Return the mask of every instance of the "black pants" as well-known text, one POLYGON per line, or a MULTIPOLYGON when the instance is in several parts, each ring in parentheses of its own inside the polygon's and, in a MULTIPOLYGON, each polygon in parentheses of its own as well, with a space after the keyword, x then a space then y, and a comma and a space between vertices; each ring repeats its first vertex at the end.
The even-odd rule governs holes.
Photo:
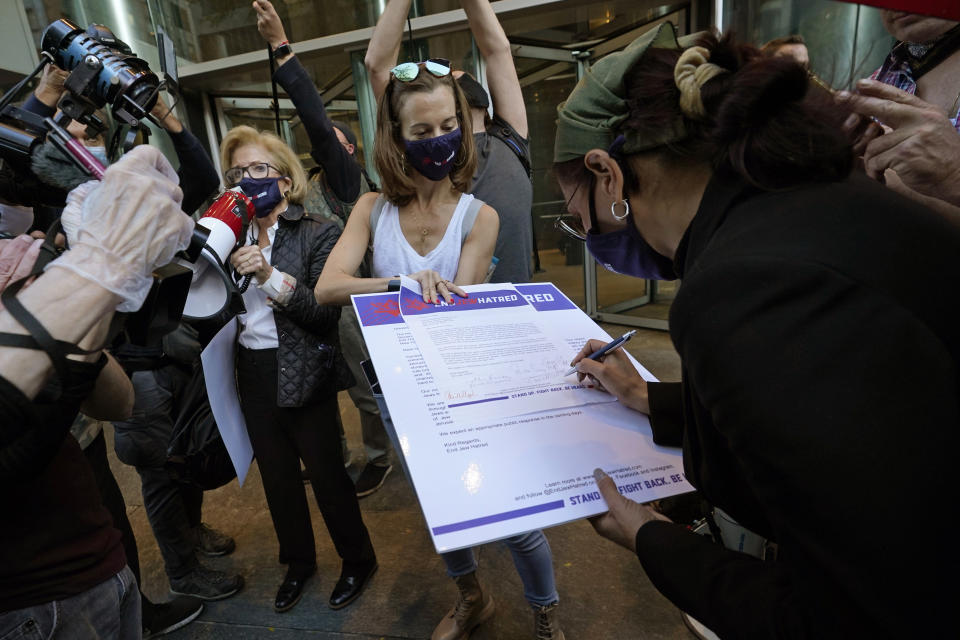
POLYGON ((254 453, 257 459, 267 501, 279 543, 279 562, 288 565, 292 575, 310 571, 316 564, 315 542, 300 469, 300 460, 304 463, 319 508, 334 545, 346 568, 363 566, 373 561, 375 556, 368 532, 363 522, 353 483, 344 467, 340 442, 340 424, 339 409, 335 392, 318 403, 296 408, 277 407, 277 349, 251 350, 240 348, 238 363, 238 378, 243 412, 254 453))
POLYGON ((163 559, 168 578, 180 578, 194 570, 199 563, 196 552, 196 527, 200 526, 203 495, 203 490, 198 487, 173 480, 164 468, 136 467, 141 479, 141 487, 145 510, 163 559))
POLYGON ((131 377, 136 396, 133 415, 128 421, 115 423, 117 456, 124 462, 134 466, 140 476, 144 508, 162 556, 168 577, 172 579, 181 578, 195 569, 199 563, 195 550, 197 542, 195 528, 200 524, 203 493, 201 488, 174 480, 164 468, 165 448, 173 432, 174 422, 180 407, 182 390, 190 379, 188 374, 175 366, 169 365, 159 369, 134 372, 131 377))

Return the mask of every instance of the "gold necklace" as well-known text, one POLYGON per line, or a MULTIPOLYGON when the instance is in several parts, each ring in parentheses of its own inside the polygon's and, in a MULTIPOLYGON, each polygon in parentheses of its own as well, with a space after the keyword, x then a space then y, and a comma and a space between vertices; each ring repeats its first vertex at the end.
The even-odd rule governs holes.
POLYGON ((414 225, 420 229, 420 234, 424 240, 429 236, 431 230, 420 222, 419 211, 417 210, 413 210, 414 225))

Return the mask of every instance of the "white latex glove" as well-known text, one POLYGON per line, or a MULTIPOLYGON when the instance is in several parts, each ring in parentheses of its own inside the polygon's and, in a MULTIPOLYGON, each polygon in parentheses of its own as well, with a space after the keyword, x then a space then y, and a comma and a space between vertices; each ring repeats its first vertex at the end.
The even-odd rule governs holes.
POLYGON ((61 219, 70 249, 46 268, 66 268, 123 298, 116 310, 124 312, 136 311, 141 307, 151 287, 153 270, 172 261, 175 253, 187 247, 195 224, 180 208, 182 195, 175 170, 156 148, 142 145, 125 154, 122 159, 107 168, 103 181, 84 183, 69 193, 61 219))

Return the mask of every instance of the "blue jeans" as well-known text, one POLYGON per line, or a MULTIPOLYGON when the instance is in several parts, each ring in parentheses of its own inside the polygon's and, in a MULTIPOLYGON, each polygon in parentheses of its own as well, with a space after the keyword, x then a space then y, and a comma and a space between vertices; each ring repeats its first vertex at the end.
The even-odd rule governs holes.
MULTIPOLYGON (((502 540, 510 548, 516 568, 524 586, 524 596, 532 605, 546 606, 558 601, 550 546, 542 530, 536 530, 502 540)), ((477 566, 473 550, 468 548, 441 554, 447 566, 447 572, 450 577, 456 577, 476 571, 477 566)))
POLYGON ((134 640, 142 637, 140 599, 137 584, 129 567, 125 566, 122 570, 107 580, 75 596, 17 610, 0 613, 0 637, 4 640, 34 639, 73 640, 134 640))

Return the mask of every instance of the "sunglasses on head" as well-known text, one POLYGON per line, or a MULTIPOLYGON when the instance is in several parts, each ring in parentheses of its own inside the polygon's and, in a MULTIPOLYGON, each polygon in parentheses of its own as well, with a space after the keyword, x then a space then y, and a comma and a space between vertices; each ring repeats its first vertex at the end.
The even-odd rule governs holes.
POLYGON ((432 58, 425 61, 417 62, 408 62, 400 64, 391 69, 391 75, 401 82, 410 82, 416 79, 419 75, 421 67, 436 77, 445 77, 451 73, 451 66, 449 60, 441 58, 432 58))

